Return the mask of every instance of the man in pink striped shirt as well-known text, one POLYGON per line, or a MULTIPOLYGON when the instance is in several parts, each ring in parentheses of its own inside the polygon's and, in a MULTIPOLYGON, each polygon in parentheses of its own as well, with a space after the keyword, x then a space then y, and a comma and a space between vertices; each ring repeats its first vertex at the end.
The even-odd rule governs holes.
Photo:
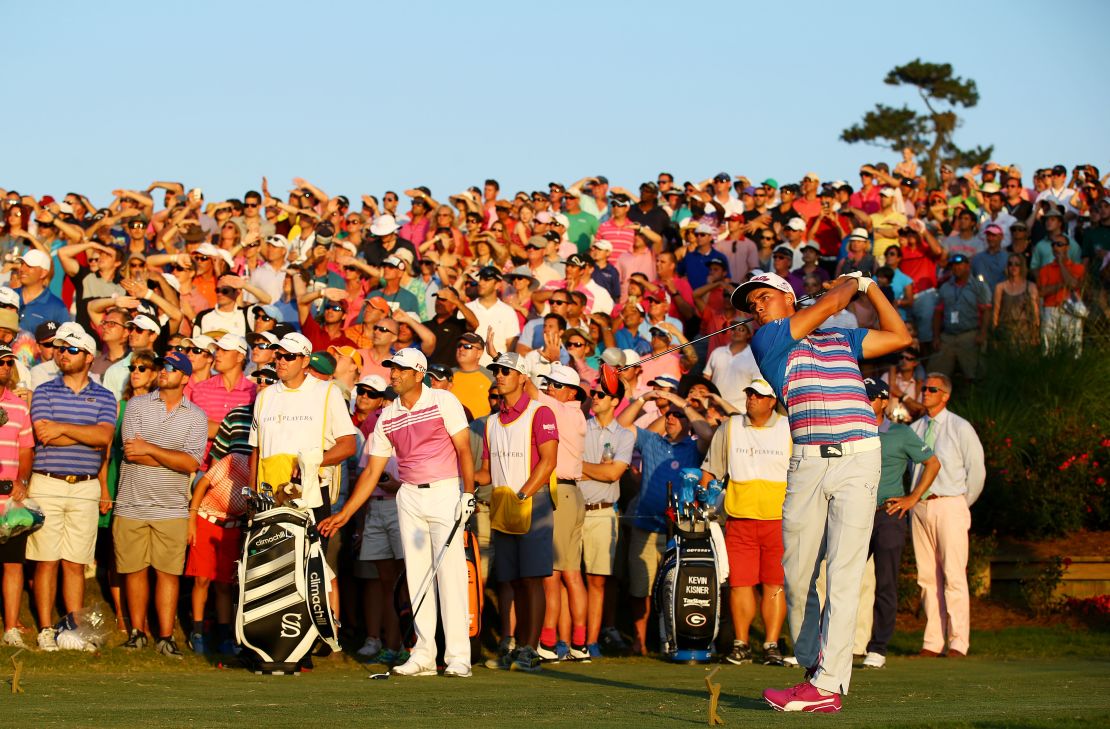
MULTIPOLYGON (((410 598, 415 599, 436 555, 442 550, 459 515, 464 523, 474 509, 474 467, 470 447, 469 426, 460 401, 448 391, 423 387, 423 379, 428 367, 426 356, 416 348, 404 348, 383 363, 390 368, 390 383, 398 397, 382 410, 367 447, 370 458, 343 510, 319 524, 320 533, 327 537, 343 526, 373 493, 390 457, 395 454, 401 486, 395 495, 410 598), (460 499, 460 478, 464 489, 460 499)), ((392 671, 401 676, 436 676, 436 606, 438 602, 444 628, 446 669, 443 675, 453 677, 471 676, 467 586, 468 579, 462 537, 453 539, 445 552, 435 578, 437 589, 429 588, 422 608, 413 604, 416 641, 409 660, 392 671)))

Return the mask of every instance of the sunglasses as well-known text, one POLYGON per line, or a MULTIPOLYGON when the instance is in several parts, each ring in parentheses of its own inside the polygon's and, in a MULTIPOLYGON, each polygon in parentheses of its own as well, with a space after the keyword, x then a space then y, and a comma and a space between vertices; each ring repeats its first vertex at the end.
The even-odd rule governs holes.
POLYGON ((1053 248, 1064 248, 1069 246, 1069 242, 1054 242, 1052 245, 1053 248))
POLYGON ((251 345, 253 347, 251 348, 267 351, 276 347, 276 345, 271 344, 267 342, 261 342, 251 345))
POLYGON ((926 392, 933 393, 946 392, 941 388, 933 386, 923 386, 923 391, 926 392))
POLYGON ((551 299, 549 302, 551 306, 561 306, 570 304, 568 300, 560 300, 551 299))
POLYGON ((260 204, 255 202, 249 202, 244 204, 245 209, 246 208, 257 208, 261 205, 260 204))
POLYGON ((500 276, 490 275, 479 275, 479 279, 484 281, 493 280, 500 280, 500 276))
POLYGON ((136 230, 144 229, 146 227, 144 224, 140 223, 134 223, 129 225, 129 228, 136 230))
POLYGON ((323 308, 328 311, 337 311, 341 312, 345 310, 341 304, 333 303, 328 305, 323 308))
POLYGON ((488 368, 490 372, 496 376, 501 375, 507 376, 511 373, 516 373, 517 371, 507 367, 501 366, 491 366, 488 368))
POLYGON ((229 287, 218 287, 216 290, 218 294, 231 298, 235 298, 238 292, 235 288, 229 287))
POLYGON ((182 370, 178 367, 170 363, 163 363, 161 368, 164 372, 168 373, 181 372, 182 370))
POLYGON ((194 254, 191 256, 194 261, 200 262, 207 261, 211 260, 212 257, 201 254, 194 254))
POLYGON ((56 345, 51 341, 47 341, 45 342, 40 342, 39 345, 40 349, 53 349, 56 345))
POLYGON ((0 367, 9 367, 14 366, 14 358, 9 357, 0 361, 0 367))
POLYGON ((290 362, 295 361, 298 357, 303 356, 297 354, 285 352, 277 353, 276 357, 286 362, 290 362))
POLYGON ((479 345, 471 343, 461 343, 456 347, 468 350, 479 349, 479 345))
POLYGON ((194 355, 211 354, 207 349, 196 347, 185 348, 181 347, 176 349, 179 351, 194 354, 194 355))
POLYGON ((356 389, 358 396, 362 396, 374 398, 378 398, 383 396, 383 393, 377 391, 371 388, 367 387, 356 387, 356 389))
POLYGON ((87 261, 90 265, 92 264, 99 263, 99 257, 89 257, 88 256, 87 261))
POLYGON ((581 348, 586 346, 585 342, 579 341, 571 341, 566 343, 566 348, 581 348))
POLYGON ((78 347, 74 346, 69 346, 65 347, 59 348, 59 352, 71 355, 76 355, 80 353, 84 352, 84 350, 78 347))
POLYGON ((398 332, 395 332, 389 328, 385 326, 379 325, 375 325, 373 328, 374 331, 382 332, 383 333, 398 334, 398 332))
POLYGON ((593 390, 590 395, 594 398, 605 398, 612 397, 611 395, 601 390, 593 390))
POLYGON ((554 381, 548 380, 548 384, 554 389, 559 390, 568 389, 572 386, 560 383, 554 381))
POLYGON ((257 384, 272 385, 276 383, 277 379, 273 377, 267 376, 256 375, 252 375, 252 378, 257 384))
POLYGON ((256 321, 270 322, 274 322, 275 320, 274 318, 269 316, 265 314, 256 314, 256 321))
POLYGON ((129 365, 128 370, 133 373, 135 372, 144 373, 148 371, 152 371, 155 369, 151 366, 143 365, 129 365))

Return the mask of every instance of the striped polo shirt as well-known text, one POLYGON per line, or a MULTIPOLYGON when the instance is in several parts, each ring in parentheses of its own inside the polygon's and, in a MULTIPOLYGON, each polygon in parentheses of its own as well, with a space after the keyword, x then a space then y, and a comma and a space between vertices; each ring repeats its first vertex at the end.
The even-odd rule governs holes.
POLYGON ((231 390, 226 388, 222 374, 217 374, 191 387, 187 397, 206 414, 209 421, 221 423, 229 412, 236 407, 253 404, 257 391, 257 385, 245 375, 241 375, 231 390))
POLYGON ((396 455, 400 480, 411 485, 459 477, 457 455, 451 436, 468 428, 466 416, 458 399, 448 391, 422 387, 422 391, 411 409, 406 408, 399 397, 386 405, 374 428, 370 452, 372 456, 387 457, 396 455))
MULTIPOLYGON (((47 420, 74 425, 87 425, 108 424, 114 427, 117 419, 118 407, 115 397, 109 390, 90 379, 79 393, 72 392, 60 376, 39 386, 34 392, 31 408, 31 421, 47 420)), ((44 445, 40 443, 35 449, 33 470, 62 475, 85 475, 98 473, 105 451, 80 444, 61 446, 44 445)))
POLYGON ((250 431, 253 419, 253 403, 233 408, 224 417, 211 444, 207 458, 209 463, 213 464, 217 461, 232 453, 250 455, 253 450, 249 442, 250 431))
POLYGON ((860 329, 824 328, 816 330, 800 340, 792 339, 788 317, 764 324, 752 338, 751 347, 761 372, 787 409, 793 443, 804 445, 836 444, 877 436, 877 428, 857 362, 862 356, 862 342, 868 330, 860 329))
POLYGON ((34 447, 34 438, 27 404, 10 390, 5 388, 0 396, 0 407, 4 414, 0 428, 0 480, 15 480, 18 476, 20 451, 34 447))
MULTIPOLYGON (((185 452, 194 458, 199 467, 207 442, 208 419, 201 409, 185 398, 169 412, 158 390, 148 394, 135 397, 128 401, 120 433, 124 443, 138 436, 154 445, 170 450, 185 452)), ((184 518, 188 517, 192 478, 190 473, 181 473, 162 466, 151 466, 131 462, 125 459, 120 466, 120 475, 115 514, 128 518, 140 520, 159 520, 184 518)))

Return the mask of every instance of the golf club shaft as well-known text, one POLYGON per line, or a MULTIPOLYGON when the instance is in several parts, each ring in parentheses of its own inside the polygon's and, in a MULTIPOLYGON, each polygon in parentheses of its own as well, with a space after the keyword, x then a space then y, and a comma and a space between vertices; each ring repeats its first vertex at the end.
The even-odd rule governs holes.
MULTIPOLYGON (((625 365, 615 369, 618 373, 632 367, 639 366, 645 363, 708 339, 719 334, 727 332, 740 326, 745 325, 753 321, 756 318, 753 316, 732 324, 719 330, 688 341, 684 343, 676 345, 665 350, 640 359, 637 364, 631 365, 625 365)), ((821 293, 814 295, 806 295, 801 297, 796 300, 796 304, 811 300, 815 300, 821 296, 821 293)))

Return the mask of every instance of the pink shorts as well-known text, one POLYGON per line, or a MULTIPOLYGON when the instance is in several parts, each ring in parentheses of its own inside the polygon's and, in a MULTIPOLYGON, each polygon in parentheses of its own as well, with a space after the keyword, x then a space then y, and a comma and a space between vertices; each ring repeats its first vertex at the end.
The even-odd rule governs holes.
POLYGON ((729 567, 729 586, 784 585, 784 573, 782 561, 784 551, 781 520, 732 519, 727 520, 725 540, 729 567))
POLYGON ((241 531, 240 527, 224 528, 198 516, 196 523, 196 543, 189 551, 185 572, 187 576, 208 578, 213 581, 223 583, 233 583, 236 579, 236 562, 241 556, 241 531))

